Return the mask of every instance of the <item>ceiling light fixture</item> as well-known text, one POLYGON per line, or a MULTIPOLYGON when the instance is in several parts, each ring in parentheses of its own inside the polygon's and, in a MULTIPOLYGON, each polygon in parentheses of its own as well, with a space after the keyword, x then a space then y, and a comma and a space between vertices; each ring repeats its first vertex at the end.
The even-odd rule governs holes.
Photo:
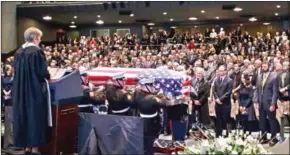
POLYGON ((74 25, 71 25, 68 27, 72 28, 76 28, 78 26, 74 25))
POLYGON ((72 17, 75 19, 77 19, 77 16, 72 17))
POLYGON ((276 6, 277 8, 281 8, 281 6, 279 5, 276 6))
POLYGON ((266 22, 264 23, 262 24, 264 25, 270 25, 270 23, 266 22))
POLYGON ((240 26, 243 26, 243 24, 240 24, 240 26))
POLYGON ((167 15, 167 12, 163 12, 163 15, 167 15))
POLYGON ((197 28, 197 26, 194 26, 194 28, 197 28))
POLYGON ((217 19, 219 19, 218 15, 216 18, 217 19))
POLYGON ((233 10, 233 11, 238 12, 242 11, 244 9, 237 7, 236 6, 233 10))
POLYGON ((154 26, 156 24, 152 23, 148 23, 148 26, 154 26))
POLYGON ((98 18, 102 17, 100 16, 102 15, 97 15, 98 18))
POLYGON ((73 22, 72 20, 71 24, 75 24, 74 20, 73 22))
POLYGON ((100 20, 96 21, 96 25, 97 24, 101 25, 104 24, 104 21, 100 20))
POLYGON ((201 10, 201 13, 205 13, 205 11, 203 10, 201 10))
POLYGON ((44 16, 43 19, 46 20, 51 20, 53 18, 50 16, 44 16))
POLYGON ((134 17, 134 13, 133 15, 131 12, 130 17, 134 17))
POLYGON ((176 29, 178 27, 174 26, 169 27, 172 29, 176 29))
POLYGON ((275 16, 278 16, 280 14, 276 13, 275 12, 275 16))
POLYGON ((120 20, 117 22, 122 23, 122 21, 120 20))
POLYGON ((253 22, 257 21, 257 18, 253 17, 248 19, 250 20, 249 21, 253 22))
POLYGON ((197 18, 195 17, 190 17, 189 20, 197 20, 197 18))
POLYGON ((173 17, 172 19, 171 17, 170 21, 174 21, 173 17))

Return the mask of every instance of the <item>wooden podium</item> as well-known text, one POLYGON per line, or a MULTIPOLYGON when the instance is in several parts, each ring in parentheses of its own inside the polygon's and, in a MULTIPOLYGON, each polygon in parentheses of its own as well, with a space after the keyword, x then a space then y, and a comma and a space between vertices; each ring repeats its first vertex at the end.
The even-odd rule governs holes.
POLYGON ((80 100, 83 95, 83 90, 82 92, 80 73, 77 71, 68 74, 50 84, 51 95, 52 99, 52 118, 53 126, 51 130, 51 134, 50 141, 47 145, 42 146, 40 150, 42 153, 55 155, 58 154, 70 154, 78 152, 77 146, 78 124, 78 104, 80 100))

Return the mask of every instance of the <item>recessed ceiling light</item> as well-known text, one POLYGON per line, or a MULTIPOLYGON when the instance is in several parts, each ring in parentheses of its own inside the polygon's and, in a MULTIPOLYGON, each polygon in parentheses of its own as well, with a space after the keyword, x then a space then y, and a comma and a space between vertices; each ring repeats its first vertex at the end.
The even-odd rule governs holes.
POLYGON ((74 20, 73 22, 72 20, 71 24, 75 24, 74 20))
POLYGON ((104 21, 100 20, 96 21, 96 24, 100 24, 98 25, 104 24, 104 21))
POLYGON ((152 23, 148 23, 149 26, 154 26, 156 24, 152 23))
POLYGON ((174 21, 173 17, 172 19, 171 17, 170 21, 174 21))
POLYGON ((201 13, 205 13, 205 11, 203 10, 201 10, 201 13))
POLYGON ((277 8, 281 8, 281 6, 279 5, 276 6, 277 8))
POLYGON ((117 22, 122 23, 122 21, 120 20, 117 22))
POLYGON ((240 26, 243 26, 243 24, 240 24, 240 26))
POLYGON ((176 29, 178 27, 174 26, 169 27, 172 29, 176 29))
POLYGON ((51 20, 53 18, 50 16, 44 16, 43 19, 46 20, 51 20))
POLYGON ((71 25, 68 27, 72 28, 76 28, 78 26, 74 25, 71 25))
POLYGON ((100 16, 102 15, 97 15, 98 18, 102 17, 100 16))
POLYGON ((217 19, 219 19, 218 15, 216 18, 217 19))
POLYGON ((163 12, 163 15, 167 15, 167 12, 163 12))
POLYGON ((249 21, 253 22, 257 21, 257 18, 253 17, 248 19, 250 20, 249 21))
POLYGON ((275 12, 275 16, 278 16, 280 14, 276 13, 275 12))
POLYGON ((270 25, 270 23, 266 22, 264 23, 262 24, 264 25, 270 25))
POLYGON ((195 17, 190 17, 189 20, 197 20, 197 18, 195 17))
POLYGON ((77 19, 77 16, 74 16, 74 19, 77 19))
POLYGON ((238 12, 242 11, 244 9, 237 7, 236 6, 233 10, 233 11, 238 12))
POLYGON ((44 16, 43 19, 46 20, 51 20, 53 18, 50 16, 44 16))
POLYGON ((130 17, 134 17, 134 13, 133 15, 131 12, 130 17))

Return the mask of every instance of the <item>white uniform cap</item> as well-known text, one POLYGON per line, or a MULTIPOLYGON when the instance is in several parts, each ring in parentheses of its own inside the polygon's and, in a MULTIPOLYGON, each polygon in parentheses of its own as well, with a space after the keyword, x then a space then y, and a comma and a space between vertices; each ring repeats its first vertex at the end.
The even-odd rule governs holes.
POLYGON ((141 80, 140 79, 140 84, 144 85, 147 84, 153 84, 154 83, 154 79, 152 78, 145 78, 141 80))
POLYGON ((85 69, 79 69, 80 75, 82 75, 87 74, 87 70, 85 69))
POLYGON ((114 80, 125 78, 125 73, 123 72, 119 73, 118 73, 113 76, 112 77, 113 81, 114 80))

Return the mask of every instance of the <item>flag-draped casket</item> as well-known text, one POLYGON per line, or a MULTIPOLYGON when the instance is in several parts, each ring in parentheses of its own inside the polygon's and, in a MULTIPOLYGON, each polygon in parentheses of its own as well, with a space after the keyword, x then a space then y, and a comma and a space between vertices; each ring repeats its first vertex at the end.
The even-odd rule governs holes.
POLYGON ((87 72, 89 81, 93 83, 95 86, 99 86, 103 85, 109 80, 111 80, 112 76, 120 72, 125 72, 126 84, 128 86, 135 86, 138 82, 140 79, 150 77, 155 79, 155 84, 165 91, 166 92, 175 92, 180 90, 184 95, 188 96, 189 94, 189 90, 190 82, 191 78, 184 73, 166 69, 154 69, 132 68, 115 68, 99 67, 90 70, 87 72))

